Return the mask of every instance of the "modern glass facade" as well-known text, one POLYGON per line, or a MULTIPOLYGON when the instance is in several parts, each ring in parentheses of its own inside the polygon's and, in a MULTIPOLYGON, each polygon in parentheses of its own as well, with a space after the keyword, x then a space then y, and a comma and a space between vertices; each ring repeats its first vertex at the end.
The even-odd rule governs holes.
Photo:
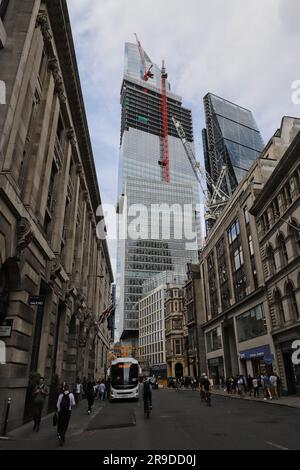
MULTIPOLYGON (((170 182, 165 182, 163 177, 162 158, 162 148, 161 73, 157 66, 153 65, 154 78, 146 82, 141 79, 139 52, 136 45, 126 43, 125 48, 125 65, 124 76, 121 92, 121 105, 122 109, 121 124, 119 171, 119 197, 118 210, 124 226, 128 229, 123 237, 119 233, 117 264, 117 333, 123 338, 138 335, 138 312, 137 303, 143 295, 143 283, 160 272, 168 271, 185 274, 187 262, 196 262, 200 229, 200 218, 196 212, 196 205, 199 201, 198 183, 172 121, 173 115, 182 122, 188 139, 193 146, 193 136, 191 111, 182 107, 181 97, 167 92, 168 108, 170 182), (193 239, 187 233, 187 226, 193 234, 193 239), (132 234, 132 228, 138 229, 139 234, 132 234), (185 222, 183 226, 182 217, 185 222)), ((147 62, 152 63, 146 54, 147 62)), ((166 88, 170 90, 169 83, 166 88)))
POLYGON ((231 194, 264 148, 264 143, 251 111, 210 93, 204 97, 204 104, 206 123, 206 129, 202 131, 205 165, 206 169, 214 181, 217 181, 222 169, 222 165, 227 165, 228 171, 228 180, 224 184, 224 188, 227 193, 231 194))

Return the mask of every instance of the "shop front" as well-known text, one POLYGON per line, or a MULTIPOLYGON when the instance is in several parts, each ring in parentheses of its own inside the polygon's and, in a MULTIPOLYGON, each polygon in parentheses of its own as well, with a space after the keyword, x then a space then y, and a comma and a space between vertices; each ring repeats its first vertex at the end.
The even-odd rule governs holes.
POLYGON ((219 356, 219 357, 208 359, 208 371, 209 377, 212 382, 214 387, 219 387, 217 386, 223 387, 224 385, 224 361, 222 356, 219 356))
POLYGON ((273 369, 274 357, 272 353, 269 345, 264 345, 258 347, 240 351, 239 354, 240 360, 242 364, 242 373, 246 376, 249 374, 255 377, 262 375, 266 373, 269 374, 273 373, 273 369))

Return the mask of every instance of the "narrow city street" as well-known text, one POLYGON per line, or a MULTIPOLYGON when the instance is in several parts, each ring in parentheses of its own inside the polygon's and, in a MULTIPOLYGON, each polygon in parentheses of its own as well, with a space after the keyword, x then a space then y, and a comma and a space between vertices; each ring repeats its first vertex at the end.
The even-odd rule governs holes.
MULTIPOLYGON (((82 401, 79 408, 74 410, 68 432, 66 446, 60 449, 93 450, 129 450, 144 449, 148 450, 229 449, 265 450, 288 449, 300 449, 300 409, 268 403, 218 396, 213 395, 211 408, 200 401, 199 392, 188 390, 175 391, 170 389, 153 390, 153 410, 149 420, 143 416, 143 401, 110 403, 97 401, 90 417, 86 412, 86 402, 82 401)), ((6 441, 0 440, 0 449, 45 449, 49 450, 58 448, 52 416, 44 419, 39 433, 33 433, 31 423, 9 434, 10 439, 6 441)))

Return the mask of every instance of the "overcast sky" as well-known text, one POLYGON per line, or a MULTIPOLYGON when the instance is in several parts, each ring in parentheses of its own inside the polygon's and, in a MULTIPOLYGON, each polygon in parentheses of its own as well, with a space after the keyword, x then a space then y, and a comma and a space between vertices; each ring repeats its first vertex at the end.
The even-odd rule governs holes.
MULTIPOLYGON (((202 98, 209 91, 252 110, 259 128, 266 143, 279 126, 283 115, 300 116, 300 104, 293 104, 291 97, 293 91, 291 87, 293 81, 300 80, 299 59, 300 29, 300 0, 252 0, 248 2, 239 0, 128 0, 68 0, 69 9, 83 92, 103 203, 116 203, 120 123, 120 111, 119 96, 123 71, 124 42, 135 42, 134 31, 138 34, 143 47, 153 62, 159 65, 165 59, 172 91, 183 97, 183 105, 192 109, 197 158, 202 159, 201 129, 204 125, 204 119, 202 98)), ((115 270, 115 242, 110 244, 113 268, 115 270)))

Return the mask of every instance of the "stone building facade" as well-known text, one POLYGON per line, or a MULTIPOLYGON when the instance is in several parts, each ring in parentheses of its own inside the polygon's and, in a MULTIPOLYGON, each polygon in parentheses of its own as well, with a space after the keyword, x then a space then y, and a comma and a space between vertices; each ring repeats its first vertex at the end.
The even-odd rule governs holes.
POLYGON ((268 305, 269 305, 271 333, 274 341, 279 374, 282 380, 283 392, 300 394, 300 365, 293 363, 292 356, 294 351, 293 342, 300 341, 300 131, 296 136, 288 148, 257 198, 251 212, 255 215, 258 228, 259 243, 263 263, 268 305))
POLYGON ((256 221, 250 210, 264 186, 299 129, 300 119, 283 118, 281 127, 271 139, 258 159, 241 182, 208 236, 200 258, 200 274, 202 286, 204 315, 205 321, 202 326, 205 337, 206 356, 208 373, 216 385, 222 384, 223 378, 239 374, 254 375, 277 368, 277 360, 272 336, 273 328, 265 282, 265 272, 261 255, 259 238, 256 221))
POLYGON ((0 52, 0 78, 6 85, 6 104, 0 104, 0 322, 7 328, 11 326, 11 334, 2 339, 6 346, 6 365, 0 365, 0 428, 3 421, 7 397, 13 398, 9 418, 9 428, 14 428, 29 419, 32 387, 38 375, 44 376, 50 388, 50 396, 44 411, 51 410, 55 403, 57 388, 62 381, 74 384, 77 376, 89 378, 100 377, 105 373, 105 361, 111 335, 101 314, 109 305, 113 278, 107 243, 97 237, 96 211, 101 202, 82 95, 66 1, 52 0, 47 1, 35 0, 18 1, 9 0, 1 19, 6 39, 0 52))
POLYGON ((166 289, 165 304, 165 330, 166 352, 167 372, 167 376, 179 378, 187 375, 187 358, 185 352, 186 350, 184 342, 184 330, 185 326, 184 321, 184 301, 183 290, 178 285, 172 284, 168 284, 166 289))
POLYGON ((187 333, 185 337, 185 343, 187 370, 187 376, 196 378, 206 371, 207 366, 206 361, 204 334, 201 325, 205 321, 203 317, 203 295, 201 287, 200 272, 199 264, 194 264, 188 263, 187 268, 187 279, 183 287, 184 291, 184 310, 185 322, 187 333))

